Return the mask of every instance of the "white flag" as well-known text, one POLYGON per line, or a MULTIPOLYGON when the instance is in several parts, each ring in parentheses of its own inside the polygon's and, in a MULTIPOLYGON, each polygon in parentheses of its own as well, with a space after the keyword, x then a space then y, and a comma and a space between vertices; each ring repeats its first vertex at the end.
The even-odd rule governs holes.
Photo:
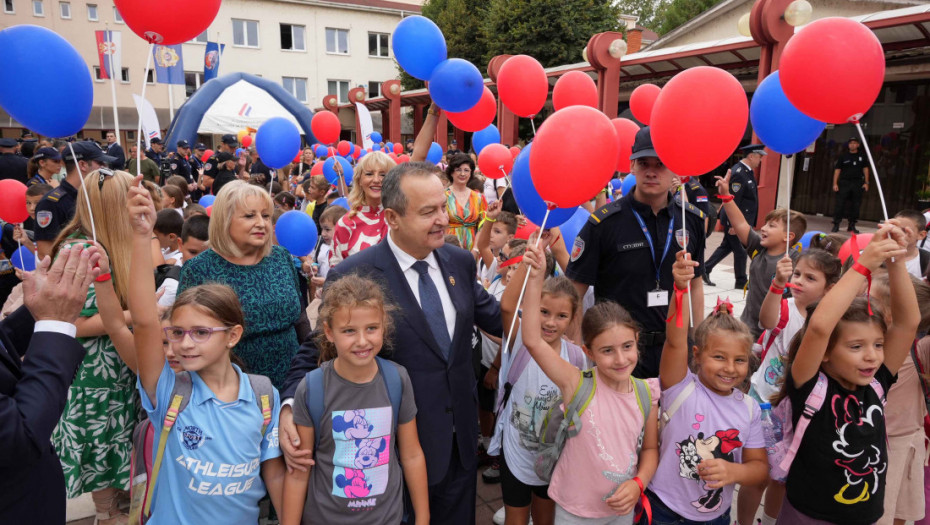
POLYGON ((161 138, 158 120, 154 107, 147 100, 143 100, 139 95, 132 94, 141 120, 144 140, 145 140, 145 148, 149 149, 151 146, 150 140, 154 138, 161 138))
POLYGON ((356 102, 357 113, 362 137, 362 145, 367 149, 372 148, 373 142, 370 138, 373 131, 373 125, 371 115, 366 106, 360 103, 356 102))

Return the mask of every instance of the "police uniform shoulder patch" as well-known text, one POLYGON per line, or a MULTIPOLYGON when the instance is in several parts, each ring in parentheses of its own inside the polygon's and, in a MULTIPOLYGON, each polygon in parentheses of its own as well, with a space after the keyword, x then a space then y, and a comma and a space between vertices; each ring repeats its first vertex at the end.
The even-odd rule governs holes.
POLYGON ((178 166, 179 165, 175 162, 172 162, 170 166, 172 170, 177 170, 178 166))
POLYGON ((52 218, 52 211, 38 211, 36 215, 36 221, 39 226, 43 228, 47 227, 51 222, 52 218))
POLYGON ((608 217, 622 210, 622 205, 620 199, 606 204, 595 210, 589 217, 588 222, 595 225, 599 224, 608 217))
POLYGON ((731 186, 731 192, 739 192, 742 187, 742 184, 740 183, 732 183, 731 186))
POLYGON ((695 180, 692 179, 688 184, 691 189, 696 191, 700 189, 701 187, 700 183, 695 180))
POLYGON ((584 250, 585 244, 584 240, 580 237, 576 237, 571 254, 571 261, 575 261, 582 255, 584 250))
POLYGON ((64 191, 61 187, 57 187, 51 192, 47 195, 47 199, 54 202, 58 202, 61 197, 64 196, 64 191))
POLYGON ((208 161, 208 162, 204 164, 204 170, 206 171, 210 171, 212 168, 213 167, 211 162, 208 161))

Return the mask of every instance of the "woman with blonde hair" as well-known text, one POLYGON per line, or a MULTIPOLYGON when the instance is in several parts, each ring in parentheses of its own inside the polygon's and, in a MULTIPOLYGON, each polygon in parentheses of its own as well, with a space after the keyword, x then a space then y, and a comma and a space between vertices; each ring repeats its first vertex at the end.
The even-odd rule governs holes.
POLYGON ((299 345, 296 326, 301 319, 303 308, 300 295, 299 276, 290 254, 281 246, 272 244, 273 232, 272 221, 273 203, 267 189, 241 181, 233 181, 224 185, 213 204, 209 229, 210 248, 184 264, 181 271, 177 294, 200 284, 217 283, 231 287, 238 295, 245 317, 244 334, 234 350, 244 363, 248 372, 267 376, 277 388, 281 389, 291 361, 299 345))
POLYGON ((127 172, 102 169, 89 172, 84 183, 91 210, 80 187, 74 217, 58 236, 52 250, 53 259, 65 245, 93 243, 93 234, 109 256, 109 271, 100 275, 89 288, 81 317, 75 322, 77 340, 86 348, 86 355, 70 388, 61 420, 51 436, 63 468, 68 499, 91 491, 97 514, 98 524, 107 525, 126 523, 126 516, 119 508, 120 491, 129 489, 131 438, 138 417, 134 351, 131 346, 115 344, 107 332, 110 321, 122 311, 125 323, 130 323, 127 307, 129 269, 132 232, 126 205, 126 196, 133 179, 127 172))
POLYGON ((382 152, 372 152, 361 158, 355 168, 350 192, 347 198, 351 210, 339 220, 335 227, 333 237, 333 250, 331 264, 335 265, 345 258, 380 242, 387 233, 387 226, 384 216, 384 210, 381 204, 381 185, 385 176, 396 164, 390 157, 382 152))

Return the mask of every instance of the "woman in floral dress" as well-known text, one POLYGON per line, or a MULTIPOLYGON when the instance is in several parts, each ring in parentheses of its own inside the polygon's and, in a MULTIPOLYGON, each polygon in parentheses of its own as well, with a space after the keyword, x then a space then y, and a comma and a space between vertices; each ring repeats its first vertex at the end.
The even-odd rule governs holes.
POLYGON ((455 154, 450 161, 445 173, 451 181, 451 185, 446 191, 449 225, 446 234, 453 234, 457 236, 463 248, 469 251, 473 250, 475 237, 480 222, 487 210, 487 202, 483 194, 469 188, 469 183, 474 176, 475 163, 467 154, 455 154))

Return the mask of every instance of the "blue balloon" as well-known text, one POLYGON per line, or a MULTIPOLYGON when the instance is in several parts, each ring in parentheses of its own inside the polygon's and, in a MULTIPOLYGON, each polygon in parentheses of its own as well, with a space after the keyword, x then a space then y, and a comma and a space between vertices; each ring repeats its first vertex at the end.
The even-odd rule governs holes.
POLYGON ((33 25, 19 25, 0 30, 0 69, 4 74, 4 80, 0 84, 0 104, 17 122, 39 134, 54 137, 72 136, 85 127, 93 106, 93 84, 87 63, 69 42, 51 30, 33 25), (36 50, 50 60, 36 60, 36 50))
POLYGON ((636 184, 636 178, 633 174, 628 174, 622 181, 621 185, 622 195, 625 196, 629 194, 633 189, 636 184))
POLYGON ((501 139, 499 130, 494 124, 490 124, 484 129, 474 133, 472 137, 472 146, 476 154, 480 154, 483 149, 490 144, 499 143, 501 139))
POLYGON ((799 242, 801 246, 802 250, 807 250, 810 246, 811 239, 815 236, 820 236, 825 235, 824 232, 816 231, 807 231, 801 238, 799 242))
POLYGON ((387 142, 384 146, 384 152, 388 154, 393 152, 393 143, 391 142, 387 142))
MULTIPOLYGON (((538 226, 542 224, 547 210, 547 206, 533 184, 530 172, 529 161, 529 154, 533 145, 529 144, 523 149, 516 159, 511 175, 511 182, 514 196, 523 214, 529 221, 538 226)), ((559 226, 569 220, 575 214, 576 208, 568 209, 556 208, 551 211, 545 224, 547 228, 559 226)))
POLYGON ((443 34, 437 25, 426 17, 416 15, 404 18, 395 28, 391 39, 394 56, 400 66, 410 75, 421 80, 430 80, 432 73, 437 66, 447 58, 447 47, 443 34))
POLYGON ((21 246, 12 254, 11 261, 14 267, 24 271, 32 271, 36 269, 35 255, 25 247, 21 246))
POLYGON ((568 252, 571 253, 573 248, 575 238, 576 238, 584 225, 588 220, 591 214, 584 208, 579 206, 571 217, 560 226, 562 238, 568 252))
POLYGON ((321 158, 325 158, 327 155, 327 150, 326 146, 319 144, 321 145, 316 145, 314 148, 314 153, 316 157, 321 158))
POLYGON ((360 159, 365 156, 368 152, 367 150, 362 149, 359 154, 358 159, 360 159))
POLYGON ((370 134, 370 138, 374 144, 378 145, 379 144, 383 141, 383 138, 381 133, 376 131, 374 131, 370 134))
POLYGON ((349 152, 347 156, 350 156, 354 154, 356 147, 354 144, 350 143, 350 148, 349 152))
POLYGON ((338 184, 338 175, 336 172, 334 167, 336 162, 338 162, 342 168, 346 186, 352 185, 353 169, 349 161, 343 157, 337 155, 326 160, 323 166, 323 173, 329 183, 334 185, 338 184))
POLYGON ((279 169, 289 165, 300 150, 300 134, 296 126, 290 121, 282 117, 273 117, 264 122, 257 130, 255 140, 256 150, 263 163, 274 169, 279 169))
POLYGON ((780 154, 789 155, 802 151, 819 137, 827 123, 818 121, 804 114, 792 105, 784 93, 780 80, 780 73, 776 71, 761 82, 753 95, 750 110, 750 117, 753 130, 767 147, 780 154))
POLYGON ((381 151, 381 146, 379 143, 375 143, 372 147, 372 151, 381 151))
POLYGON ((293 255, 297 257, 302 257, 311 253, 317 243, 317 231, 316 226, 312 218, 304 212, 297 210, 293 210, 283 213, 275 225, 275 232, 278 243, 285 248, 293 255))
POLYGON ((210 206, 214 203, 215 199, 215 195, 206 195, 202 195, 197 203, 205 208, 210 206))
POLYGON ((442 109, 451 112, 462 112, 470 109, 478 103, 484 93, 484 79, 477 67, 464 59, 454 58, 443 62, 436 67, 429 79, 429 92, 433 101, 442 109))
POLYGON ((436 142, 432 142, 432 143, 427 154, 427 161, 437 165, 441 161, 443 154, 443 150, 441 146, 436 142))
POLYGON ((331 206, 338 206, 342 207, 347 210, 350 210, 350 206, 346 197, 342 197, 335 199, 331 204, 331 206))

